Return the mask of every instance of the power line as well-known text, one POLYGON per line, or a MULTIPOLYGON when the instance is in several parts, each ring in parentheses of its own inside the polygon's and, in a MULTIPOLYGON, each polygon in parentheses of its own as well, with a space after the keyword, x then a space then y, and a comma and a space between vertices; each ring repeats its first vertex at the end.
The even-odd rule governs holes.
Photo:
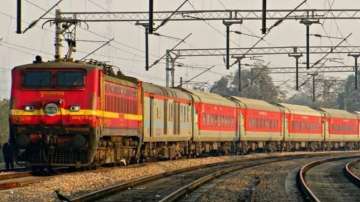
MULTIPOLYGON (((134 50, 138 52, 143 53, 143 51, 142 50, 135 47, 131 46, 119 41, 115 40, 112 42, 128 48, 134 50)), ((110 38, 108 37, 98 33, 89 29, 85 29, 81 27, 79 28, 82 29, 82 30, 92 34, 98 37, 108 40, 110 40, 110 38)), ((48 10, 44 8, 35 3, 31 2, 31 5, 35 6, 35 7, 44 11, 46 11, 48 10)), ((107 11, 107 9, 102 8, 104 7, 99 7, 99 5, 90 0, 87 0, 92 3, 96 6, 102 9, 107 11)), ((126 52, 132 55, 135 55, 134 53, 127 51, 123 50, 123 52, 126 52)), ((30 3, 30 1, 26 0, 26 1, 30 3)), ((13 16, 10 17, 14 18, 13 16)), ((141 56, 139 55, 137 55, 137 56, 141 56)), ((52 14, 54 14, 53 12, 52 14)), ((51 32, 53 32, 52 30, 51 32)), ((121 49, 120 47, 119 49, 121 49)))
POLYGON ((189 2, 189 0, 185 0, 182 4, 175 9, 171 14, 170 12, 170 15, 161 22, 160 25, 159 25, 153 30, 156 31, 166 24, 172 17, 173 16, 180 10, 183 6, 184 5, 188 2, 189 2))
MULTIPOLYGON (((215 31, 215 32, 224 37, 226 37, 226 35, 222 32, 224 31, 221 31, 217 28, 204 19, 205 18, 198 17, 197 19, 201 20, 208 26, 215 31)), ((197 9, 195 7, 191 2, 192 1, 188 1, 193 10, 196 11, 197 9)), ((230 40, 233 45, 235 45, 240 46, 240 45, 232 40, 230 40)))

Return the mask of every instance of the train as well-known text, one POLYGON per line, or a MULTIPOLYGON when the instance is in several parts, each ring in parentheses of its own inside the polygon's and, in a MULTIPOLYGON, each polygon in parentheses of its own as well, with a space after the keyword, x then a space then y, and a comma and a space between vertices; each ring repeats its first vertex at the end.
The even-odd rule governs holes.
POLYGON ((360 114, 337 109, 321 108, 282 103, 270 103, 266 101, 233 96, 227 97, 212 93, 182 88, 168 88, 139 80, 114 71, 111 67, 94 63, 63 61, 52 61, 44 62, 39 58, 32 63, 18 66, 12 69, 12 80, 10 114, 10 141, 15 149, 17 164, 33 168, 42 167, 85 167, 108 164, 119 165, 152 160, 171 159, 208 155, 243 154, 260 151, 265 152, 306 150, 311 151, 345 149, 360 150, 360 114))

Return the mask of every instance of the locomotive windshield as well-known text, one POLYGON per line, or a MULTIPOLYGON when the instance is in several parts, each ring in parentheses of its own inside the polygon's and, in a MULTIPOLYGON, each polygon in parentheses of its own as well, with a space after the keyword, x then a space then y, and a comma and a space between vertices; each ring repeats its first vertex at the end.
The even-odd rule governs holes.
POLYGON ((80 70, 55 71, 43 70, 33 70, 24 72, 23 85, 26 88, 45 88, 49 89, 66 88, 75 88, 84 87, 84 80, 85 72, 80 70))
POLYGON ((24 84, 23 82, 24 87, 35 88, 50 88, 51 86, 51 72, 49 71, 27 71, 29 72, 25 72, 24 77, 24 84))
POLYGON ((56 83, 56 87, 65 88, 80 87, 84 86, 84 72, 82 71, 60 71, 56 73, 56 78, 57 82, 56 83))

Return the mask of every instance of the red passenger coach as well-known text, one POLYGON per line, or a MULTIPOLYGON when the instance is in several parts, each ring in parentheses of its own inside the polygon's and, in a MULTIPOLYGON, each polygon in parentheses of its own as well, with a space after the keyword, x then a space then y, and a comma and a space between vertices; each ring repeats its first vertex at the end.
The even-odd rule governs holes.
POLYGON ((354 148, 358 141, 359 137, 359 121, 357 115, 343 110, 331 109, 325 108, 321 108, 326 118, 325 125, 326 130, 325 133, 325 141, 328 147, 330 147, 330 144, 334 147, 337 148, 341 147, 354 148), (329 143, 331 142, 334 144, 329 143))
POLYGON ((286 120, 285 124, 284 139, 286 143, 283 149, 289 151, 310 148, 314 150, 321 149, 324 138, 324 134, 323 125, 324 119, 323 114, 319 111, 314 109, 307 106, 298 105, 282 103, 278 105, 283 107, 285 112, 286 120))
POLYGON ((270 150, 279 150, 284 137, 283 134, 283 114, 282 109, 278 106, 270 104, 265 101, 253 99, 244 98, 240 97, 231 97, 231 99, 239 105, 238 118, 239 116, 240 142, 240 148, 243 153, 247 153, 250 149, 254 151, 258 149, 262 149, 266 148, 270 150))
POLYGON ((334 118, 330 118, 329 120, 328 118, 329 130, 329 134, 338 135, 349 135, 358 134, 359 129, 358 126, 358 120, 356 119, 352 119, 334 118))
POLYGON ((281 113, 277 112, 269 111, 254 109, 245 109, 247 110, 243 110, 243 113, 246 118, 245 125, 245 131, 252 132, 281 132, 282 127, 281 120, 282 116, 281 113))
POLYGON ((320 116, 298 115, 300 114, 287 114, 286 116, 288 123, 289 123, 288 128, 289 133, 302 134, 322 134, 322 117, 320 116))
POLYGON ((237 128, 237 104, 219 95, 193 90, 183 90, 191 94, 194 103, 193 118, 194 123, 193 143, 197 153, 216 151, 227 153, 234 149, 234 144, 239 141, 239 134, 237 128))
POLYGON ((237 108, 218 105, 203 103, 196 103, 195 105, 196 111, 200 112, 198 117, 200 121, 199 122, 199 129, 201 130, 214 131, 235 131, 236 129, 236 109, 237 108))

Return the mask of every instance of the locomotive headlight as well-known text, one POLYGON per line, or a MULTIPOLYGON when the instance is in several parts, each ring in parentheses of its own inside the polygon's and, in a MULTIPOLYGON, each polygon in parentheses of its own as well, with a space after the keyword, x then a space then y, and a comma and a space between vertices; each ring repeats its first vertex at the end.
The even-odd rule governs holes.
POLYGON ((70 107, 70 111, 73 112, 79 112, 81 108, 80 107, 79 105, 74 105, 70 107))
POLYGON ((28 105, 24 107, 24 110, 28 112, 30 112, 34 111, 34 106, 28 105))
POLYGON ((58 104, 53 103, 49 103, 45 105, 44 110, 44 111, 47 115, 52 116, 56 115, 58 113, 59 109, 57 105, 58 104))

